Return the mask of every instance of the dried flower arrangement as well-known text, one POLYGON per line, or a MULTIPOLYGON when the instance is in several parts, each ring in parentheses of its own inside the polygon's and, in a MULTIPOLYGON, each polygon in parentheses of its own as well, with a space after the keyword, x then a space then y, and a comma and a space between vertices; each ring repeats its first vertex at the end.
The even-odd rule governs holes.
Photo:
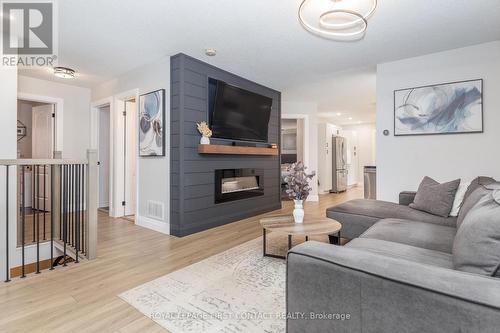
POLYGON ((286 192, 290 199, 297 200, 305 200, 308 196, 312 188, 309 185, 310 180, 316 175, 314 171, 309 174, 306 173, 307 166, 306 168, 303 163, 299 161, 299 162, 292 164, 287 170, 288 173, 284 180, 287 183, 286 188, 287 186, 286 192))
POLYGON ((200 123, 197 123, 197 128, 200 133, 203 137, 207 137, 208 138, 212 136, 212 132, 209 128, 206 122, 204 121, 200 123))

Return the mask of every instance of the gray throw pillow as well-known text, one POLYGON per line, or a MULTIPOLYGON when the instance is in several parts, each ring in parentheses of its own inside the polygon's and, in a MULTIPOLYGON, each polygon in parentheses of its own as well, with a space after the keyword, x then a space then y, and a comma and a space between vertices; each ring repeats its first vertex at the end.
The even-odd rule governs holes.
POLYGON ((496 277, 500 277, 500 185, 498 183, 485 186, 490 192, 483 196, 471 210, 467 214, 455 237, 452 251, 453 255, 453 264, 455 269, 467 272, 496 277))
POLYGON ((481 187, 484 185, 488 185, 496 182, 496 180, 490 177, 482 176, 480 176, 471 181, 471 182, 467 189, 467 190, 464 196, 464 202, 476 189, 481 187))
POLYGON ((441 184, 429 177, 424 177, 418 189, 413 203, 409 205, 411 208, 427 212, 436 215, 444 217, 448 217, 453 205, 456 192, 460 183, 460 179, 441 184))
POLYGON ((483 196, 490 194, 491 191, 487 189, 484 185, 479 185, 479 187, 475 187, 475 190, 465 198, 460 209, 459 214, 457 220, 457 230, 461 226, 465 218, 469 212, 478 202, 483 196))

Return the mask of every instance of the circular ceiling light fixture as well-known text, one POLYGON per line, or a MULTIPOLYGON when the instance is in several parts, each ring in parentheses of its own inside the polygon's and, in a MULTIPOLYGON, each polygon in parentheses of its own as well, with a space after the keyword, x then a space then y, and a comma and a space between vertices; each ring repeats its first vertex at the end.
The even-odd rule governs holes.
POLYGON ((214 48, 208 48, 205 50, 205 54, 208 56, 212 57, 216 55, 217 54, 217 50, 214 48))
POLYGON ((75 70, 65 67, 54 67, 54 74, 55 76, 60 78, 71 79, 75 77, 75 70))
POLYGON ((298 14, 299 21, 306 30, 318 36, 330 39, 342 41, 354 41, 363 38, 368 26, 368 20, 375 12, 377 5, 377 0, 303 0, 299 7, 298 14))

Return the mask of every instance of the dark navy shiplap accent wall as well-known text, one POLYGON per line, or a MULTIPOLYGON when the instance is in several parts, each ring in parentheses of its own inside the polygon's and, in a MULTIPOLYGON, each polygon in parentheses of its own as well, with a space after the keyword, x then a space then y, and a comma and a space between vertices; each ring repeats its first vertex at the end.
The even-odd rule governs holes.
MULTIPOLYGON (((170 130, 171 140, 170 147, 171 165, 170 234, 176 236, 184 236, 266 212, 281 208, 280 187, 280 156, 201 155, 197 152, 200 136, 196 128, 196 122, 208 121, 208 78, 213 78, 241 88, 272 98, 273 102, 269 126, 269 143, 280 143, 281 93, 248 80, 183 54, 179 54, 171 57, 171 126, 170 130), (264 170, 264 196, 223 203, 215 205, 215 169, 238 169, 240 168, 256 168, 264 170)), ((211 138, 211 144, 232 144, 227 141, 211 138)))

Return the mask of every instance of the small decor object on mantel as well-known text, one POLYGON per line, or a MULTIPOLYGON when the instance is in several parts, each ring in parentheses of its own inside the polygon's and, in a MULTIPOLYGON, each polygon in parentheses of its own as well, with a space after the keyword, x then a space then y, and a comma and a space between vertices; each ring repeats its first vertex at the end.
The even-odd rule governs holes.
POLYGON ((210 139, 208 139, 212 136, 212 132, 209 128, 206 122, 202 121, 204 122, 198 123, 197 124, 197 128, 200 133, 202 136, 200 140, 200 144, 210 144, 210 139))
POLYGON ((299 161, 299 162, 292 164, 287 170, 288 174, 285 178, 285 182, 287 183, 287 187, 286 192, 290 199, 294 200, 295 205, 293 213, 294 219, 296 223, 303 223, 304 216, 303 201, 306 200, 311 190, 309 183, 315 175, 314 171, 309 174, 306 173, 307 166, 306 168, 303 163, 299 161))

